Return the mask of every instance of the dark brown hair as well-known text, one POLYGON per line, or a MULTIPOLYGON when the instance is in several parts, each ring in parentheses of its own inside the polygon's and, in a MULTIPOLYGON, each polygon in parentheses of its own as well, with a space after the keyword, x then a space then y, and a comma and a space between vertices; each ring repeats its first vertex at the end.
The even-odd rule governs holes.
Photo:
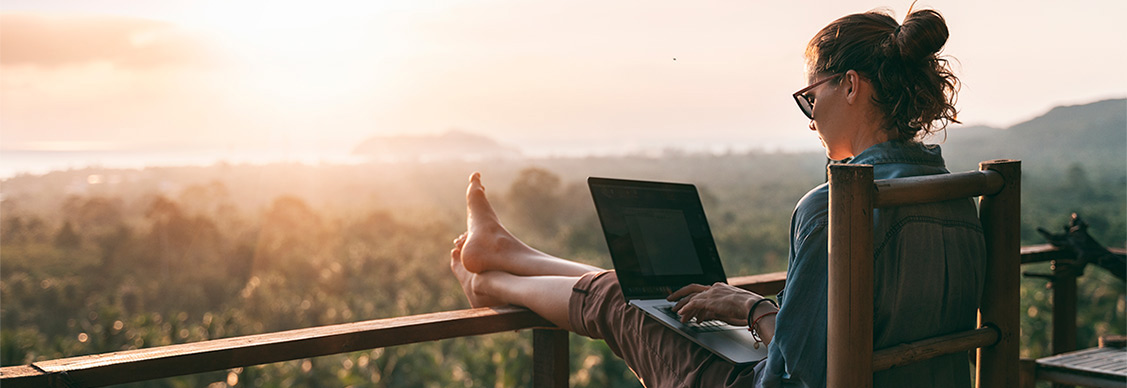
POLYGON ((885 126, 893 139, 912 139, 919 135, 943 130, 950 122, 958 123, 955 105, 959 82, 948 66, 948 61, 938 55, 949 35, 944 18, 935 10, 919 10, 909 14, 901 26, 890 15, 876 11, 845 16, 829 24, 811 39, 806 50, 808 70, 812 74, 835 74, 853 70, 871 81, 875 90, 873 102, 885 115, 885 126))

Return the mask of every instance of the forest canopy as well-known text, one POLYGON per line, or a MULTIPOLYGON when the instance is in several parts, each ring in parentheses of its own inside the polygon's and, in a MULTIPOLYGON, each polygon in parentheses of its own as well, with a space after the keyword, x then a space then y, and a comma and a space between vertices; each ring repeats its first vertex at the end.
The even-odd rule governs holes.
MULTIPOLYGON (((469 307, 448 267, 451 240, 464 230, 466 176, 481 170, 490 196, 508 227, 524 240, 546 252, 606 267, 610 263, 584 178, 593 176, 689 182, 698 184, 720 254, 729 277, 786 270, 788 221, 795 202, 809 189, 823 182, 824 158, 818 153, 706 153, 668 152, 661 156, 456 160, 401 160, 348 165, 273 164, 131 169, 86 168, 5 179, 0 207, 0 363, 6 366, 50 359, 469 307)), ((133 384, 154 387, 241 383, 259 386, 521 386, 529 384, 531 343, 528 333, 503 333, 293 361, 133 384)), ((1023 158, 1022 244, 1043 244, 1036 227, 1058 230, 1077 211, 1091 226, 1092 235, 1106 246, 1127 247, 1127 165, 1122 154, 1092 158, 1058 152, 1005 151, 1023 158)), ((1079 345, 1094 345, 1098 336, 1126 332, 1124 283, 1096 268, 1080 277, 1079 345)), ((600 342, 572 336, 572 386, 585 387, 638 385, 629 370, 600 342)), ((1048 355, 1049 292, 1043 279, 1027 278, 1022 281, 1022 357, 1048 355)), ((959 171, 974 168, 977 148, 953 140, 945 144, 951 166, 959 171)), ((1046 115, 1057 122, 1067 110, 1046 115)), ((1022 268, 1047 273, 1047 268, 1022 268)))

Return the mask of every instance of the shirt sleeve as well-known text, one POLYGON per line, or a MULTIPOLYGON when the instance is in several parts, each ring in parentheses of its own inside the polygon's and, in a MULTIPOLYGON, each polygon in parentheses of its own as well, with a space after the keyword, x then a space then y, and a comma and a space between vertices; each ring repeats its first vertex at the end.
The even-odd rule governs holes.
POLYGON ((765 387, 825 387, 827 318, 828 240, 825 212, 816 211, 812 214, 800 214, 801 206, 792 222, 797 222, 799 233, 792 233, 792 243, 784 296, 780 295, 780 310, 777 316, 774 337, 769 347, 768 357, 758 385, 765 387), (811 216, 803 221, 801 215, 811 216))

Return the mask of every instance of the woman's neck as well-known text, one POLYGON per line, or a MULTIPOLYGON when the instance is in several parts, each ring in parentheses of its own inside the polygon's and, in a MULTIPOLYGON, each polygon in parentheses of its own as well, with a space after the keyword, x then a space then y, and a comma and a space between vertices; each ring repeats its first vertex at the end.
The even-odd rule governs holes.
POLYGON ((854 157, 870 147, 891 140, 888 132, 878 126, 873 126, 875 127, 865 129, 851 141, 851 152, 853 157, 854 157))

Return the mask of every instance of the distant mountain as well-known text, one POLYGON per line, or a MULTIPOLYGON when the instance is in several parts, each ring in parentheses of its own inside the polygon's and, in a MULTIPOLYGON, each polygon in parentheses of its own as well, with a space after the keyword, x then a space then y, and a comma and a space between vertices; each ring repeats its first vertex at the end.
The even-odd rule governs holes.
POLYGON ((365 156, 374 161, 418 161, 503 159, 520 157, 521 153, 516 148, 499 143, 487 137, 457 130, 452 130, 441 134, 431 135, 406 135, 378 136, 367 139, 353 150, 353 154, 365 156))
POLYGON ((1081 105, 1056 107, 1040 117, 1003 129, 982 126, 956 127, 949 128, 947 141, 943 145, 944 154, 953 171, 976 169, 979 161, 991 159, 1021 159, 1026 172, 1064 172, 1076 165, 1104 177, 1113 178, 1127 176, 1127 99, 1112 99, 1081 105))

